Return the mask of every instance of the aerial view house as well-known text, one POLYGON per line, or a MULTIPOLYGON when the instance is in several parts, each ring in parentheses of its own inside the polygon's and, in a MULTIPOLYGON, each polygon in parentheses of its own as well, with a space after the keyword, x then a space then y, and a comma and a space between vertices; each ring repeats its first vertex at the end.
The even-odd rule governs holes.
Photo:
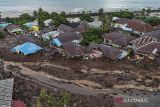
POLYGON ((129 20, 127 27, 128 28, 132 29, 132 31, 135 35, 136 34, 140 36, 148 32, 150 32, 154 30, 154 28, 149 24, 147 24, 140 20, 136 19, 131 19, 133 20, 129 20))
POLYGON ((48 19, 44 21, 44 25, 47 27, 51 26, 52 22, 53 22, 52 19, 48 19))
POLYGON ((153 37, 154 38, 158 40, 156 41, 160 41, 160 30, 156 30, 158 31, 152 31, 144 34, 143 36, 153 37))
POLYGON ((143 57, 147 57, 151 59, 155 59, 157 55, 158 57, 160 54, 159 55, 160 49, 160 42, 151 42, 149 43, 144 45, 136 49, 135 54, 143 57))
POLYGON ((112 20, 112 21, 111 25, 115 28, 122 28, 126 26, 127 26, 128 23, 130 19, 120 18, 115 18, 115 16, 112 20))
POLYGON ((69 32, 73 32, 77 31, 73 28, 69 26, 62 24, 59 26, 58 25, 57 31, 61 33, 69 32))
POLYGON ((42 39, 45 41, 46 41, 56 38, 58 36, 59 36, 60 33, 57 31, 50 31, 52 32, 48 32, 41 35, 42 39))
POLYGON ((128 55, 128 52, 127 52, 123 50, 119 49, 109 46, 105 45, 101 45, 100 48, 104 56, 109 59, 116 61, 124 58, 128 55))
POLYGON ((5 27, 5 28, 7 31, 8 32, 11 34, 14 33, 16 34, 19 33, 17 34, 21 33, 19 34, 23 33, 23 31, 19 25, 16 25, 12 24, 5 27))
POLYGON ((82 33, 86 31, 88 31, 86 30, 90 27, 89 26, 87 21, 83 21, 76 27, 76 31, 82 33))
POLYGON ((89 25, 88 26, 91 28, 96 28, 100 29, 102 26, 102 21, 96 20, 87 24, 89 25))
POLYGON ((156 54, 157 51, 158 53, 159 49, 159 43, 156 38, 151 37, 147 36, 143 36, 143 37, 138 38, 130 42, 132 46, 133 50, 134 48, 134 54, 135 52, 136 56, 139 56, 136 58, 141 57, 146 57, 146 56, 152 59, 154 59, 154 58, 156 54))
POLYGON ((70 58, 79 57, 84 56, 86 52, 86 48, 78 44, 71 42, 66 42, 68 43, 64 43, 62 46, 64 50, 64 52, 65 52, 67 57, 70 58))
POLYGON ((41 50, 42 50, 42 48, 33 43, 29 42, 27 42, 21 45, 19 45, 15 47, 12 49, 10 50, 13 52, 21 53, 25 55, 28 55, 33 54, 41 50))
POLYGON ((112 32, 110 33, 105 33, 103 36, 104 40, 104 44, 106 44, 111 45, 115 47, 122 48, 127 47, 130 42, 135 39, 135 38, 125 34, 118 32, 112 32))
POLYGON ((0 22, 0 28, 4 28, 11 24, 12 23, 0 22))

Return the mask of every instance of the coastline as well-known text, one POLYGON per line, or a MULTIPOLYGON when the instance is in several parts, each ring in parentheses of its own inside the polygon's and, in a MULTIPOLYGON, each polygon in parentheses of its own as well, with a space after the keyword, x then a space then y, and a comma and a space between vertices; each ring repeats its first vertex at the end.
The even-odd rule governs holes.
MULTIPOLYGON (((33 11, 35 10, 20 10, 22 11, 16 10, 11 10, 13 11, 9 10, 8 11, 4 10, 6 11, 0 10, 1 14, 1 18, 7 18, 5 17, 13 18, 20 17, 18 16, 24 13, 27 13, 31 15, 33 15, 33 11)), ((99 11, 97 10, 93 10, 81 8, 75 8, 75 9, 71 10, 66 10, 63 12, 66 12, 68 14, 72 13, 70 14, 78 14, 83 12, 81 11, 87 11, 85 12, 90 11, 91 13, 95 13, 99 11), (78 11, 78 10, 78 9, 84 9, 80 11, 78 11), (76 10, 76 9, 77 9, 77 12, 76 10)), ((104 12, 114 12, 127 9, 127 8, 112 8, 107 10, 105 9, 104 8, 104 12)), ((53 12, 57 12, 58 13, 62 12, 63 10, 47 10, 43 9, 46 11, 50 13, 53 12)), ((130 11, 139 11, 143 9, 137 8, 138 9, 133 8, 132 9, 128 9, 130 11)), ((36 11, 38 10, 37 8, 36 11)))

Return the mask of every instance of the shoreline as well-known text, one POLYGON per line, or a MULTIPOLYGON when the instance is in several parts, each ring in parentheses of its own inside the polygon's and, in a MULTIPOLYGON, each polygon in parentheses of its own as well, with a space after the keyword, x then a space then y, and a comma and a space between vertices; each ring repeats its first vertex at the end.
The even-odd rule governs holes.
MULTIPOLYGON (((13 18, 20 17, 18 16, 24 13, 27 13, 31 15, 33 15, 33 11, 37 11, 38 9, 35 10, 21 10, 23 11, 15 10, 10 11, 12 10, 10 10, 6 11, 8 10, 2 11, 4 10, 0 10, 1 14, 1 18, 7 18, 5 17, 13 18)), ((99 11, 97 10, 92 10, 88 9, 80 8, 76 8, 71 11, 69 10, 63 11, 68 14, 78 14, 83 12, 84 11, 89 12, 90 11, 92 13, 96 13, 99 11), (84 9, 80 11, 79 10, 78 12, 78 9, 84 9), (77 12, 76 10, 76 9, 77 9, 77 12)), ((109 10, 104 9, 104 12, 114 12, 122 10, 126 10, 127 8, 113 8, 111 9, 107 9, 109 10)), ((46 11, 50 13, 55 12, 59 13, 64 12, 60 10, 47 10, 43 9, 46 11)), ((137 11, 143 10, 139 8, 136 9, 128 9, 128 10, 132 12, 137 11)))

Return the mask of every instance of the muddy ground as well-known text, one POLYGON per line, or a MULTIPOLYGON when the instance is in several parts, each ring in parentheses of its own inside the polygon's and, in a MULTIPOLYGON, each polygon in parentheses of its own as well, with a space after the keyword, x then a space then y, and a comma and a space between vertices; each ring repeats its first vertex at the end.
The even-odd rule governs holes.
POLYGON ((150 91, 154 91, 158 92, 160 87, 160 70, 153 61, 147 60, 137 63, 134 61, 130 61, 127 59, 122 60, 115 63, 105 58, 101 58, 92 60, 83 60, 79 58, 77 59, 67 59, 58 54, 52 54, 55 49, 53 48, 46 47, 44 51, 38 53, 33 55, 25 56, 11 53, 10 49, 15 46, 18 45, 18 41, 16 41, 15 37, 8 36, 0 41, 0 58, 3 59, 6 68, 0 70, 4 78, 14 77, 15 79, 14 93, 14 97, 22 100, 26 103, 32 104, 33 99, 39 94, 40 89, 44 88, 55 93, 56 96, 60 95, 63 91, 67 91, 71 93, 72 102, 82 102, 79 107, 113 107, 113 96, 120 94, 126 94, 127 90, 131 89, 142 90, 142 92, 137 94, 133 92, 127 94, 128 96, 137 95, 146 95, 146 93, 150 91), (70 91, 70 88, 66 88, 66 89, 61 86, 57 85, 57 87, 52 84, 53 86, 48 87, 49 83, 41 84, 40 80, 34 77, 33 74, 43 76, 45 81, 45 79, 49 79, 64 83, 65 84, 74 84, 79 87, 85 88, 86 89, 83 94, 78 92, 79 88, 75 88, 75 92, 70 91), (89 89, 95 90, 92 92, 88 92, 89 89), (95 96, 94 91, 98 93, 95 96), (121 91, 114 91, 115 89, 121 91), (103 91, 105 90, 111 90, 109 91, 103 91), (27 70, 30 71, 28 74, 27 70), (18 75, 16 74, 19 70, 18 75))

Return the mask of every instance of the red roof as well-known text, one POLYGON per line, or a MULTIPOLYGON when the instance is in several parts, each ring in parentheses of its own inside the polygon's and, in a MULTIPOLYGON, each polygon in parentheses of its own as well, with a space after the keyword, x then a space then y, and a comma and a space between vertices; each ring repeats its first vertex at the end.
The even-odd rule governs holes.
POLYGON ((146 33, 152 31, 153 31, 154 28, 149 24, 147 24, 140 20, 134 19, 130 20, 128 23, 128 27, 134 29, 132 30, 146 33))
POLYGON ((12 107, 25 107, 23 102, 19 100, 13 100, 12 103, 12 107))

